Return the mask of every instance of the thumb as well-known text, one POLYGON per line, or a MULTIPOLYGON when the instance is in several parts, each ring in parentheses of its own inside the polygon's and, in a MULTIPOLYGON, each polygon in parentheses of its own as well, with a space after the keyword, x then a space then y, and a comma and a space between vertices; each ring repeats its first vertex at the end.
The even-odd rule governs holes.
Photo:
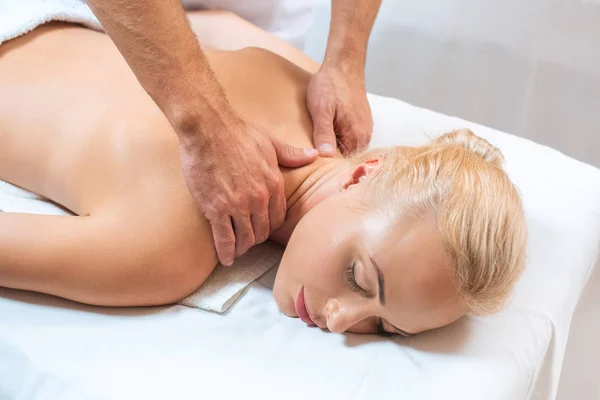
POLYGON ((271 138, 271 142, 275 150, 279 166, 280 165, 286 167, 299 167, 311 163, 318 157, 319 153, 313 148, 300 148, 292 146, 275 138, 271 138))
POLYGON ((333 116, 322 114, 315 118, 313 124, 314 125, 313 132, 313 141, 316 148, 319 152, 321 156, 330 157, 334 155, 336 147, 336 138, 333 126, 333 116))

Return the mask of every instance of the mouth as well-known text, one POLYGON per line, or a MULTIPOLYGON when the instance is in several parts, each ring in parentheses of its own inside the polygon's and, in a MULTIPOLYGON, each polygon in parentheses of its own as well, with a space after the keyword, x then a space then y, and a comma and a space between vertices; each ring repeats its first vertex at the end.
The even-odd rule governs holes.
POLYGON ((315 322, 310 318, 308 311, 306 307, 304 295, 304 285, 300 290, 300 291, 296 300, 295 305, 296 312, 301 320, 305 323, 310 326, 316 326, 315 322))

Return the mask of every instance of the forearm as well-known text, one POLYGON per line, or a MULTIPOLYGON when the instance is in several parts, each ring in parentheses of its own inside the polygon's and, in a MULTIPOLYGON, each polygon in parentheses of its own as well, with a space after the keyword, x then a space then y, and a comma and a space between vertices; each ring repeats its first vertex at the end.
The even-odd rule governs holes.
POLYGON ((331 23, 326 53, 323 65, 335 65, 356 73, 363 74, 366 60, 366 50, 370 34, 382 0, 332 0, 332 8, 331 23))
POLYGON ((196 135, 198 131, 206 133, 214 131, 207 126, 197 126, 224 123, 234 115, 223 91, 209 65, 191 28, 179 0, 137 0, 132 2, 125 0, 89 0, 88 3, 144 88, 164 113, 180 136, 190 132, 196 135))

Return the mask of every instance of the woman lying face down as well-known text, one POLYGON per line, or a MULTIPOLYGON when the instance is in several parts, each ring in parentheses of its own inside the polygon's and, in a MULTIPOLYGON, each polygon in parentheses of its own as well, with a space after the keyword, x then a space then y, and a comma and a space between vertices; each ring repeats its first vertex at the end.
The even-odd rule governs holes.
MULTIPOLYGON (((197 291, 218 263, 209 223, 195 206, 182 175, 176 135, 157 107, 139 85, 108 36, 65 24, 45 26, 0 46, 0 141, 11 149, 0 156, 0 178, 41 195, 74 212, 75 217, 0 213, 0 286, 40 292, 98 306, 146 306, 171 304, 197 291), (24 110, 36 110, 36 119, 24 110)), ((413 334, 446 325, 468 313, 483 314, 497 311, 508 297, 523 269, 526 244, 526 223, 519 195, 500 165, 503 157, 498 150, 466 129, 446 134, 421 147, 394 147, 373 150, 348 157, 321 158, 301 168, 281 169, 287 202, 286 222, 269 239, 287 246, 276 277, 273 295, 282 313, 334 332, 413 334)), ((312 147, 312 122, 306 108, 306 90, 311 74, 295 64, 315 64, 305 57, 294 64, 266 50, 246 49, 235 51, 207 51, 207 58, 234 108, 250 122, 261 126, 281 141, 297 147, 312 147)), ((231 38, 244 37, 246 24, 231 38)), ((260 42, 267 45, 275 38, 264 36, 260 42)), ((203 24, 191 15, 192 24, 203 24)))
POLYGON ((274 296, 280 308, 286 315, 299 317, 306 323, 335 332, 394 333, 406 336, 446 325, 468 313, 487 314, 499 309, 513 288, 523 270, 526 245, 526 223, 521 203, 516 190, 500 166, 503 159, 500 151, 468 130, 461 130, 444 135, 421 148, 397 147, 375 150, 335 163, 331 170, 329 195, 303 217, 292 234, 280 265, 274 287, 274 296))

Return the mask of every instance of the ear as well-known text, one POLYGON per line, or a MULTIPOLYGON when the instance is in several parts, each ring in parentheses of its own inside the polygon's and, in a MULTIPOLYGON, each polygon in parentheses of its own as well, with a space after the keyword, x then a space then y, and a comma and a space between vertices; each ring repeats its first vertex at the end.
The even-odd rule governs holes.
POLYGON ((382 163, 380 159, 369 159, 364 161, 360 164, 355 167, 351 170, 349 175, 343 183, 342 185, 342 189, 345 190, 359 183, 363 180, 366 179, 381 168, 382 163))

